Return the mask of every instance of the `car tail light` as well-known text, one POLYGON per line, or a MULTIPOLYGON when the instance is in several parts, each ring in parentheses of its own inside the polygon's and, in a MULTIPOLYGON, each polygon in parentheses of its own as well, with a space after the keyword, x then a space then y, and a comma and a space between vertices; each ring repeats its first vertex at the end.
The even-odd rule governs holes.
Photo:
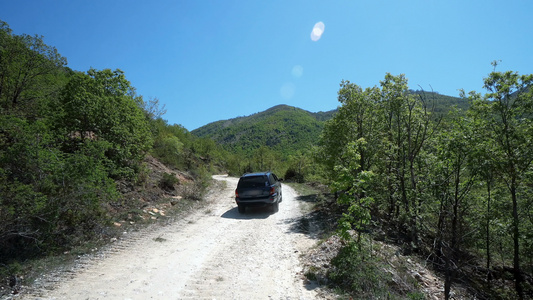
POLYGON ((235 197, 238 198, 239 196, 237 189, 235 191, 235 197))
POLYGON ((270 195, 276 194, 274 193, 276 192, 274 187, 271 187, 270 191, 270 195))

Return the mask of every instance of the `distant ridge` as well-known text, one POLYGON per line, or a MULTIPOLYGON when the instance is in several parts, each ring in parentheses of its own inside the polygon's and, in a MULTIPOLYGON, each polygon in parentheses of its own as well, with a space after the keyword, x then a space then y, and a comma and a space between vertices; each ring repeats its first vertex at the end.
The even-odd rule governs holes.
POLYGON ((213 122, 190 132, 195 136, 210 138, 222 145, 229 150, 248 152, 265 145, 282 153, 288 155, 300 150, 305 149, 317 143, 325 121, 332 118, 336 110, 314 113, 295 107, 282 104, 270 108, 264 111, 247 116, 213 122))
MULTIPOLYGON (((262 146, 267 146, 284 155, 289 155, 308 148, 317 144, 320 135, 326 121, 334 117, 337 109, 325 112, 318 112, 314 113, 292 106, 281 104, 251 115, 213 122, 192 131, 193 135, 212 139, 230 151, 248 153, 262 146)), ((428 101, 429 105, 435 105, 435 113, 446 114, 453 106, 466 111, 469 105, 466 99, 444 95, 434 92, 415 91, 411 90, 410 94, 419 95, 428 101)))
POLYGON ((458 97, 449 96, 440 94, 437 92, 431 92, 416 90, 417 91, 410 90, 411 94, 419 95, 425 98, 428 102, 432 102, 435 106, 435 113, 446 113, 453 107, 463 110, 465 110, 469 108, 468 100, 458 97))

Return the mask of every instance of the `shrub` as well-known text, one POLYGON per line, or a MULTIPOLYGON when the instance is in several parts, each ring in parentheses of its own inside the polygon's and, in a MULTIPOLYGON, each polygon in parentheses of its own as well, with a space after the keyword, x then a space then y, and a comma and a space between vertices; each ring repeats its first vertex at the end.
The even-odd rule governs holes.
POLYGON ((298 182, 299 183, 303 183, 305 180, 303 174, 297 172, 294 168, 290 167, 290 169, 289 167, 285 173, 284 178, 284 179, 290 181, 298 182))
POLYGON ((160 187, 166 190, 173 190, 175 189, 174 185, 179 184, 179 179, 177 178, 175 173, 170 173, 172 174, 166 173, 164 173, 159 183, 160 187))
POLYGON ((384 297, 385 298, 389 297, 390 290, 388 283, 391 279, 391 275, 387 273, 381 268, 379 259, 364 252, 364 247, 359 248, 356 242, 350 241, 346 246, 341 249, 336 257, 332 261, 333 268, 328 274, 328 278, 334 283, 350 294, 361 299, 372 299, 384 297))

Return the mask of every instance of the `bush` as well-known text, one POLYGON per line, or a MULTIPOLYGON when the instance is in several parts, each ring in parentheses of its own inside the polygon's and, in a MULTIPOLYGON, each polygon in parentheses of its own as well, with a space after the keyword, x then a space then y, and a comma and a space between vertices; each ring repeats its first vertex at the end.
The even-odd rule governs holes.
POLYGON ((58 103, 56 103, 57 109, 53 116, 53 122, 58 129, 71 134, 72 138, 83 142, 87 140, 98 141, 106 141, 109 145, 105 152, 106 158, 113 163, 112 168, 109 169, 110 175, 117 179, 126 177, 131 179, 134 174, 135 167, 143 158, 152 145, 152 136, 145 115, 133 98, 134 90, 126 79, 124 73, 119 70, 112 71, 108 69, 100 71, 92 69, 85 73, 78 73, 71 77, 62 92, 58 103))
POLYGON ((205 168, 201 167, 193 171, 193 174, 192 174, 195 179, 193 182, 188 183, 181 186, 180 193, 184 198, 192 200, 201 200, 207 189, 212 181, 210 173, 205 168))
POLYGON ((162 162, 175 168, 179 168, 183 166, 183 144, 178 137, 169 134, 162 136, 160 136, 164 134, 160 134, 155 140, 152 151, 152 154, 156 157, 162 162))
POLYGON ((16 182, 8 182, 0 173, 0 188, 1 192, 0 197, 0 231, 1 235, 0 242, 0 261, 4 261, 12 259, 16 257, 22 257, 27 254, 38 250, 42 233, 37 226, 39 218, 44 214, 44 206, 47 200, 45 196, 40 193, 34 191, 32 186, 16 182))
POLYGON ((173 190, 175 189, 174 185, 179 184, 179 179, 177 178, 175 173, 170 173, 172 174, 167 173, 164 173, 160 182, 159 183, 159 184, 162 189, 169 190, 173 190))
POLYGON ((0 118, 0 122, 6 129, 3 133, 6 138, 0 145, 0 226, 0 259, 23 259, 36 255, 46 255, 75 245, 97 233, 105 224, 106 220, 101 205, 118 197, 114 183, 109 177, 105 152, 109 148, 107 142, 87 140, 77 143, 74 153, 66 153, 57 148, 56 137, 43 123, 37 122, 32 123, 21 120, 0 118))
POLYGON ((336 257, 332 261, 333 268, 328 274, 328 278, 335 284, 351 295, 356 296, 360 299, 369 299, 386 298, 390 297, 390 288, 387 283, 391 281, 391 275, 387 273, 381 268, 379 259, 373 257, 366 253, 357 246, 356 242, 350 241, 345 247, 341 249, 336 257))
POLYGON ((300 173, 299 173, 293 168, 288 168, 286 172, 285 171, 284 179, 288 181, 293 181, 299 183, 303 183, 305 180, 304 175, 300 173))

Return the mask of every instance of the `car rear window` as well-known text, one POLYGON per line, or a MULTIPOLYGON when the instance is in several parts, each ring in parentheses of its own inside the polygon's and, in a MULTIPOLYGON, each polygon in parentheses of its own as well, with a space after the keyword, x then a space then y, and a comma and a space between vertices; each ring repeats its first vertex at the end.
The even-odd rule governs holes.
POLYGON ((266 176, 262 175, 259 176, 252 176, 242 177, 239 182, 237 188, 250 188, 263 187, 269 184, 266 176))

